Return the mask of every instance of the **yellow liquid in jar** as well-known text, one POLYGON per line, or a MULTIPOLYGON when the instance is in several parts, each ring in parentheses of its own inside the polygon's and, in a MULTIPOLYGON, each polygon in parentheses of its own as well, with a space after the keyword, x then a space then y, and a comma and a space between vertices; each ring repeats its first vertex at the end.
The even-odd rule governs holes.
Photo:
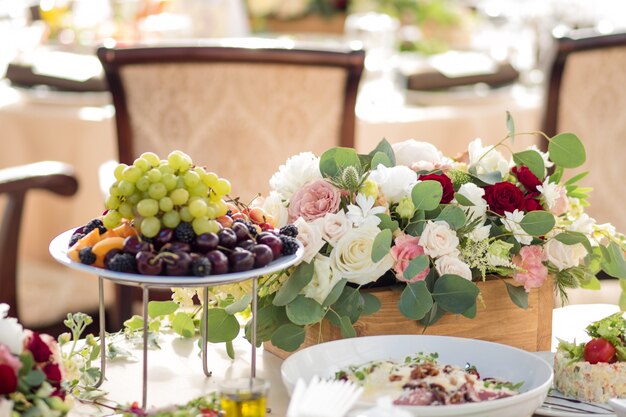
POLYGON ((266 396, 262 395, 248 396, 237 395, 233 396, 223 395, 221 397, 221 407, 226 417, 266 417, 266 396))

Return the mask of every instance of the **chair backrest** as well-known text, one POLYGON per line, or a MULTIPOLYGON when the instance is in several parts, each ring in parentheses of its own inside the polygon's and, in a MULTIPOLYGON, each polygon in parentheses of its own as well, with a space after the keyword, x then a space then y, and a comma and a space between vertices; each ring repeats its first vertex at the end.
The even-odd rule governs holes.
POLYGON ((164 157, 172 150, 179 149, 191 155, 193 160, 233 182, 233 193, 247 202, 257 193, 265 194, 269 190, 268 179, 289 156, 304 151, 319 153, 333 146, 354 146, 356 94, 364 63, 364 51, 345 48, 329 50, 282 47, 280 43, 263 39, 259 47, 248 47, 244 40, 222 44, 205 44, 116 48, 100 48, 97 53, 104 67, 116 112, 119 160, 129 164, 143 151, 152 151, 164 157))
POLYGON ((8 168, 0 169, 0 196, 6 197, 4 212, 0 226, 0 302, 7 303, 10 307, 9 316, 18 317, 17 276, 17 265, 20 228, 25 198, 29 191, 38 189, 47 191, 64 196, 74 195, 78 189, 78 182, 74 174, 73 168, 66 164, 60 162, 46 161, 8 168))
POLYGON ((614 224, 618 231, 626 232, 626 219, 623 215, 623 208, 626 203, 626 195, 621 192, 626 171, 624 160, 626 153, 626 53, 626 33, 600 35, 584 31, 577 31, 564 38, 558 39, 556 55, 551 68, 543 130, 550 136, 560 132, 571 132, 577 134, 585 144, 588 159, 583 169, 591 173, 581 182, 594 188, 590 198, 591 206, 585 210, 600 223, 610 222, 614 224))

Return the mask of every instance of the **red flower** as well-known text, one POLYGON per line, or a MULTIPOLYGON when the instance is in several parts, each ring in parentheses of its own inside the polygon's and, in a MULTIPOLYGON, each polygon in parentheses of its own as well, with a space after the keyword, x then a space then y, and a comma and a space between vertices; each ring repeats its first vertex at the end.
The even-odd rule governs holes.
POLYGON ((34 360, 39 363, 44 363, 49 361, 52 355, 52 352, 50 348, 41 338, 39 333, 33 331, 31 338, 28 340, 26 348, 32 353, 34 360))
POLYGON ((508 182, 501 182, 493 185, 485 187, 485 198, 489 205, 490 209, 497 214, 504 215, 504 212, 513 212, 517 209, 523 211, 525 202, 524 197, 524 193, 517 187, 515 185, 508 182))
POLYGON ((540 203, 540 202, 531 195, 527 195, 524 199, 524 211, 528 212, 533 211, 539 210, 543 210, 543 208, 540 203))
POLYGON ((537 189, 536 187, 542 184, 540 180, 536 177, 528 167, 524 166, 516 166, 511 170, 516 176, 518 180, 525 188, 529 193, 537 193, 537 189))
POLYGON ((439 182, 443 188, 443 192, 440 204, 448 204, 453 200, 454 196, 454 190, 453 185, 450 179, 444 174, 440 174, 430 173, 432 174, 422 175, 418 179, 422 181, 431 180, 439 182))
POLYGON ((53 387, 60 388, 60 384, 62 379, 62 376, 60 368, 58 364, 53 364, 51 363, 44 366, 43 371, 45 373, 46 377, 53 387))
POLYGON ((13 368, 6 364, 0 364, 0 395, 10 394, 16 391, 18 382, 16 373, 13 368))

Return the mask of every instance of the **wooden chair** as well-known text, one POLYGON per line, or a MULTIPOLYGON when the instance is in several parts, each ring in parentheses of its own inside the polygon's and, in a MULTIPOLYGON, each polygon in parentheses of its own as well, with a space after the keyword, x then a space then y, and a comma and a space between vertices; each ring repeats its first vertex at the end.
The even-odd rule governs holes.
MULTIPOLYGON (((202 165, 231 181, 234 196, 240 196, 243 202, 250 202, 258 193, 265 194, 269 191, 269 178, 289 156, 305 151, 319 154, 330 147, 338 145, 352 147, 354 143, 356 95, 364 63, 364 51, 343 48, 327 49, 312 49, 270 40, 240 39, 221 42, 165 46, 137 46, 122 48, 100 48, 98 52, 115 105, 119 159, 122 163, 130 163, 144 151, 152 151, 163 157, 177 148, 189 154, 197 164, 202 165)), ((127 309, 129 303, 122 294, 120 301, 127 309)))
MULTIPOLYGON (((576 172, 589 170, 590 174, 580 182, 593 187, 589 201, 591 205, 585 211, 599 223, 612 223, 619 232, 626 232, 626 219, 623 215, 623 208, 626 204, 626 196, 622 191, 626 168, 623 159, 626 152, 626 115, 623 110, 626 106, 626 33, 617 33, 602 35, 589 31, 575 31, 556 41, 556 52, 549 76, 543 131, 550 137, 560 132, 571 132, 577 134, 585 144, 587 155, 586 165, 576 172)), ((572 297, 577 303, 589 300, 616 303, 620 293, 618 283, 612 280, 603 282, 602 294, 590 291, 572 297)))

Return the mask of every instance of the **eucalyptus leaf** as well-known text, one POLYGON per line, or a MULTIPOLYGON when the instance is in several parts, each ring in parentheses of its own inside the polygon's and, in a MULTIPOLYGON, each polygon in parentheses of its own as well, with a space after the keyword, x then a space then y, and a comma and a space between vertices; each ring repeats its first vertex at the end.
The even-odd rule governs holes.
POLYGON ((545 166, 544 161, 542 157, 537 151, 533 150, 525 150, 527 151, 518 152, 513 154, 513 159, 516 165, 519 166, 523 165, 529 168, 532 173, 540 180, 543 180, 545 173, 545 166))
POLYGON ((502 175, 499 171, 493 171, 495 172, 483 173, 478 174, 477 172, 476 177, 484 183, 490 185, 492 185, 502 181, 503 180, 502 175))
POLYGON ((127 328, 131 330, 138 330, 143 328, 143 325, 144 321, 142 316, 137 315, 133 315, 130 319, 124 321, 124 326, 127 328))
POLYGON ((475 303, 469 308, 469 309, 462 313, 463 316, 470 319, 474 319, 476 317, 477 311, 477 307, 475 303))
POLYGON ((608 274, 616 278, 626 279, 626 264, 623 253, 620 248, 615 242, 611 242, 606 248, 601 246, 601 248, 603 251, 604 258, 602 262, 602 269, 608 274))
POLYGON ((457 230, 465 225, 466 219, 465 212, 459 207, 450 205, 446 205, 439 214, 436 219, 445 221, 449 224, 451 228, 457 230))
POLYGON ((411 280, 417 275, 424 271, 429 265, 429 259, 426 255, 422 255, 416 257, 411 260, 405 269, 403 275, 406 280, 411 280))
POLYGON ((511 143, 514 143, 515 133, 515 125, 514 120, 509 111, 506 111, 506 124, 508 132, 508 136, 510 137, 511 141, 511 143))
POLYGON ((176 312, 179 306, 176 302, 172 301, 150 301, 148 304, 148 316, 151 318, 162 316, 166 316, 175 312, 176 312))
POLYGON ((443 190, 441 185, 439 182, 431 180, 428 180, 417 183, 413 188, 411 194, 412 200, 416 210, 432 210, 438 207, 443 194, 443 190))
POLYGON ((21 363, 21 367, 18 372, 18 375, 22 377, 26 375, 33 367, 34 363, 34 359, 32 353, 29 351, 25 351, 19 355, 20 363, 21 363))
POLYGON ((381 230, 388 229, 393 233, 394 232, 398 229, 399 225, 399 223, 391 218, 388 214, 384 213, 378 213, 380 214, 375 215, 381 219, 381 223, 378 225, 381 230))
POLYGON ((39 369, 31 369, 26 375, 24 379, 24 381, 27 385, 31 387, 35 387, 39 386, 43 383, 46 378, 44 372, 39 369))
POLYGON ((233 343, 232 341, 228 341, 226 342, 225 343, 226 347, 226 351, 229 358, 233 360, 235 359, 235 352, 234 348, 233 343))
POLYGON ((323 176, 331 178, 338 176, 345 167, 352 166, 360 170, 361 165, 359 157, 355 150, 351 148, 339 147, 335 147, 324 152, 320 158, 320 170, 323 176))
POLYGON ((444 309, 439 308, 436 302, 432 306, 432 307, 423 318, 419 320, 420 324, 426 327, 436 323, 445 313, 444 309))
POLYGON ((433 299, 424 281, 419 281, 415 283, 408 283, 402 293, 398 304, 399 310, 404 316, 412 320, 420 320, 430 311, 433 305, 433 299))
POLYGON ((190 316, 186 313, 182 312, 177 312, 174 316, 172 323, 172 328, 174 332, 184 337, 189 338, 194 336, 195 332, 195 326, 193 321, 190 316))
POLYGON ((588 252, 592 252, 593 250, 587 236, 582 233, 573 231, 567 231, 560 233, 553 238, 564 244, 568 245, 572 245, 580 243, 584 245, 588 252))
POLYGON ((477 286, 470 281, 457 275, 450 274, 443 275, 435 282, 432 295, 433 299, 437 302, 438 306, 448 312, 460 314, 468 310, 476 301, 479 291, 477 286))
POLYGON ((379 232, 375 238, 373 244, 372 249, 371 258, 374 263, 378 262, 384 258, 389 252, 391 247, 392 239, 392 232, 388 229, 384 229, 379 232))
POLYGON ((352 338, 357 336, 357 334, 349 317, 345 316, 342 316, 339 320, 340 326, 340 330, 342 338, 352 338))
POLYGON ((228 314, 224 309, 216 308, 212 308, 208 310, 208 329, 207 338, 209 342, 214 343, 227 342, 235 339, 240 331, 240 325, 235 316, 228 314))
POLYGON ((252 300, 252 294, 247 293, 238 300, 229 305, 224 308, 227 313, 232 315, 233 314, 244 311, 250 304, 252 300))
POLYGON ((285 306, 296 298, 300 292, 312 279, 314 271, 314 261, 310 263, 303 262, 299 264, 291 275, 280 288, 277 292, 273 302, 274 305, 279 306, 285 306))
POLYGON ((322 320, 324 316, 324 311, 321 305, 316 301, 303 295, 298 295, 291 303, 287 304, 286 309, 287 316, 292 323, 299 325, 304 325, 316 323, 322 320))
POLYGON ((304 327, 294 325, 294 324, 289 323, 283 325, 275 331, 271 338, 271 341, 273 345, 281 349, 289 352, 293 352, 304 342, 306 334, 304 327))
POLYGON ((564 168, 575 168, 580 166, 586 161, 586 154, 584 146, 578 137, 572 133, 561 133, 550 139, 548 149, 549 157, 555 164, 564 168))
POLYGON ((463 195, 459 193, 455 193, 455 198, 458 204, 462 206, 474 206, 475 204, 473 202, 463 195))
POLYGON ((405 227, 404 232, 409 235, 414 236, 421 236, 422 233, 425 226, 425 213, 422 209, 415 212, 415 213, 407 226, 405 227))
MULTIPOLYGON (((363 312, 364 305, 364 301, 357 288, 345 286, 341 295, 337 301, 332 305, 332 309, 336 312, 339 317, 344 316, 350 317, 352 323, 355 323, 363 312)), ((340 327, 338 320, 334 320, 332 316, 328 318, 335 326, 340 327)))
POLYGON ((525 290, 523 286, 515 286, 505 281, 507 292, 512 302, 519 307, 523 309, 528 309, 528 294, 525 290))
POLYGON ((520 223, 522 229, 531 236, 543 236, 552 230, 555 224, 555 220, 554 215, 545 211, 538 210, 526 213, 520 223))
MULTIPOLYGON (((396 162, 395 153, 392 146, 387 140, 383 138, 372 152, 370 152, 369 156, 374 157, 376 153, 381 153, 385 154, 391 163, 390 167, 391 166, 395 166, 396 162)), ((377 167, 372 163, 371 167, 374 169, 377 167)))
POLYGON ((392 167, 394 166, 392 162, 386 154, 381 152, 376 152, 372 158, 371 165, 371 169, 375 169, 381 164, 385 166, 386 167, 392 167))
POLYGON ((379 311, 381 307, 381 301, 374 295, 368 292, 362 291, 360 294, 364 302, 363 306, 363 310, 362 314, 368 316, 366 315, 371 315, 379 311))
POLYGON ((323 307, 327 307, 331 305, 337 301, 342 294, 343 290, 347 283, 347 279, 340 279, 329 293, 326 298, 322 304, 323 307))
MULTIPOLYGON (((281 326, 290 322, 286 314, 285 307, 278 307, 272 304, 267 304, 259 309, 257 312, 257 317, 256 322, 257 326, 256 333, 257 343, 269 340, 274 332, 281 326)), ((252 320, 250 320, 246 323, 244 335, 247 340, 251 343, 251 330, 252 320)))

